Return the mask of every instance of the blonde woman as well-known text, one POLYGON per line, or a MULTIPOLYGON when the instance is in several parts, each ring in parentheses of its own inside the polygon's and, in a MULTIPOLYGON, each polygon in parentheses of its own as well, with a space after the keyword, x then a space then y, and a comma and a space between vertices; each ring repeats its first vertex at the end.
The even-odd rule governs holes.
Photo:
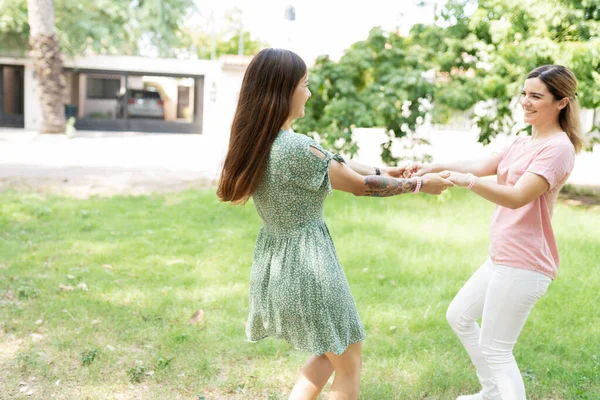
POLYGON ((523 380, 513 354, 513 348, 533 306, 545 293, 558 272, 559 256, 551 222, 554 207, 560 190, 572 171, 576 154, 584 146, 580 130, 579 108, 576 96, 576 78, 567 68, 557 65, 545 65, 529 73, 525 82, 520 102, 525 112, 524 121, 532 126, 532 137, 519 137, 508 147, 481 160, 445 164, 417 165, 415 175, 448 170, 453 171, 449 179, 456 185, 469 188, 478 195, 497 205, 491 221, 489 257, 465 284, 450 304, 446 315, 450 325, 461 341, 475 366, 482 388, 478 394, 459 396, 458 400, 526 400, 523 380), (479 178, 490 175, 497 175, 496 182, 479 178), (481 327, 476 321, 481 317, 481 327))

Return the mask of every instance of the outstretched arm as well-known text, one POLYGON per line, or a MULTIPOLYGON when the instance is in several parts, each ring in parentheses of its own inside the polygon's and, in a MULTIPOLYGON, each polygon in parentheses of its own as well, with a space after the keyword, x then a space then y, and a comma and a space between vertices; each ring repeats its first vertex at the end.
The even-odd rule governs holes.
POLYGON ((550 186, 547 180, 541 176, 531 172, 525 172, 513 187, 509 186, 501 185, 491 180, 474 177, 472 178, 467 174, 456 172, 452 172, 449 179, 457 185, 467 187, 473 179, 472 191, 489 201, 506 208, 515 209, 522 207, 531 202, 549 190, 550 186))
MULTIPOLYGON (((363 164, 350 160, 344 160, 346 161, 346 165, 352 169, 353 171, 362 176, 377 175, 376 167, 370 166, 363 164)), ((380 173, 383 174, 384 170, 380 169, 380 173)))
MULTIPOLYGON (((333 189, 339 190, 351 193, 357 196, 385 197, 414 192, 419 179, 421 182, 421 191, 430 194, 439 194, 449 186, 455 185, 447 179, 449 172, 443 176, 440 174, 429 174, 422 177, 396 179, 392 177, 378 175, 362 176, 344 163, 340 163, 334 159, 329 163, 329 175, 331 184, 333 189)), ((309 148, 318 158, 325 158, 325 154, 315 147, 309 148)))
POLYGON ((462 161, 450 163, 422 164, 417 164, 418 169, 412 176, 420 176, 428 173, 446 171, 454 171, 462 173, 471 173, 478 177, 496 175, 498 165, 501 160, 500 154, 494 153, 479 159, 462 161))
MULTIPOLYGON (((332 160, 330 164, 329 171, 330 178, 333 189, 339 190, 351 193, 357 196, 386 197, 414 192, 417 184, 417 178, 406 178, 398 179, 391 177, 373 175, 364 177, 356 173, 349 167, 342 163, 332 160)), ((449 186, 454 185, 439 174, 430 174, 420 178, 422 182, 421 191, 431 194, 439 194, 449 186)))
POLYGON ((352 160, 346 160, 346 164, 355 172, 363 176, 377 175, 400 178, 404 175, 407 165, 394 167, 378 167, 365 165, 352 160), (376 172, 379 171, 379 174, 376 172))

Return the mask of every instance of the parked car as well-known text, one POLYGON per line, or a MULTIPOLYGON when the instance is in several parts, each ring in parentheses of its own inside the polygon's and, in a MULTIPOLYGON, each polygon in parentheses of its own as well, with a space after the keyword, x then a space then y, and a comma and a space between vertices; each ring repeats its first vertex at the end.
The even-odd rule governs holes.
POLYGON ((120 118, 124 118, 126 109, 128 118, 131 117, 154 118, 164 119, 164 105, 159 92, 150 90, 128 89, 128 96, 127 107, 125 107, 125 93, 117 95, 117 116, 120 118))

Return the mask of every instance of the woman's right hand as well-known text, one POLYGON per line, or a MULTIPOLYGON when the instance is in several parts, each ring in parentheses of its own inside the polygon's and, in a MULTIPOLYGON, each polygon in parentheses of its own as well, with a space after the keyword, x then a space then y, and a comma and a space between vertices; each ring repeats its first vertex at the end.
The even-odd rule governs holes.
MULTIPOLYGON (((455 186, 448 178, 450 177, 450 171, 445 171, 440 173, 426 173, 421 177, 422 181, 421 193, 422 192, 434 195, 438 195, 440 194, 449 187, 455 186)), ((415 174, 414 176, 420 176, 415 174)))

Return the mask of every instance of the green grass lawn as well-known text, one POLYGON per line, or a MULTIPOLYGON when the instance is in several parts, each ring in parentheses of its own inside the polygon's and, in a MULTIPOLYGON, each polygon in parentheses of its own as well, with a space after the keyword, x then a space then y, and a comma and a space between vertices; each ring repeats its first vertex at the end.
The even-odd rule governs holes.
MULTIPOLYGON (((268 338, 258 343, 247 343, 244 333, 250 270, 254 243, 260 222, 251 203, 243 208, 217 203, 213 189, 152 196, 74 199, 13 192, 0 193, 0 398, 78 399, 285 399, 307 354, 294 350, 284 342, 268 338), (204 318, 197 324, 188 323, 195 311, 204 310, 204 318)), ((408 195, 385 199, 357 198, 337 192, 326 202, 326 218, 367 332, 364 355, 361 399, 448 399, 480 389, 466 353, 444 319, 447 306, 461 286, 487 257, 488 225, 494 206, 458 188, 441 198, 408 195)), ((515 350, 530 399, 600 399, 600 209, 559 204, 553 219, 563 263, 558 278, 531 314, 515 350)))

